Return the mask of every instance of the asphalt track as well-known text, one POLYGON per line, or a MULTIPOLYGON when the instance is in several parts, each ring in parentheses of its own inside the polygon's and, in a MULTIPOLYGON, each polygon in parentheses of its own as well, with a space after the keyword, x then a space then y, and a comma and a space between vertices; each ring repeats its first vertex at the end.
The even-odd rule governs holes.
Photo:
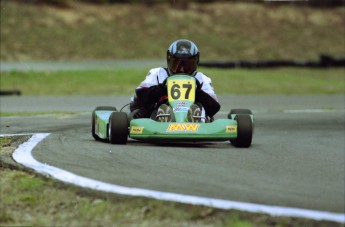
POLYGON ((0 97, 0 107, 2 112, 61 111, 77 112, 76 114, 56 115, 46 115, 30 117, 0 117, 1 134, 24 133, 52 133, 34 148, 33 155, 39 161, 93 179, 118 185, 191 195, 262 204, 309 209, 339 213, 345 213, 344 203, 345 199, 345 158, 344 154, 345 144, 345 95, 293 96, 263 96, 219 96, 223 108, 217 117, 224 117, 230 108, 251 108, 255 115, 255 130, 253 144, 249 149, 237 149, 226 142, 218 143, 188 144, 149 144, 131 140, 125 145, 114 145, 94 141, 90 132, 90 115, 94 107, 102 105, 112 105, 119 108, 128 101, 128 97, 0 97))

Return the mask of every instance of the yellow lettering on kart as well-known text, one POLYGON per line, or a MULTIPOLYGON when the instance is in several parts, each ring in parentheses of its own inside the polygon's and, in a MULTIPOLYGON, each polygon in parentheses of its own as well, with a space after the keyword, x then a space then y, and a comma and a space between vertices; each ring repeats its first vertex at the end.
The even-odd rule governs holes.
POLYGON ((168 80, 167 87, 168 85, 168 98, 169 102, 177 100, 185 101, 183 100, 194 102, 195 98, 195 82, 194 78, 190 77, 192 78, 190 80, 183 79, 185 80, 180 79, 172 80, 168 80))
POLYGON ((133 134, 142 134, 143 132, 144 127, 136 126, 132 126, 131 129, 130 133, 133 134))
POLYGON ((169 124, 167 131, 170 132, 194 132, 198 131, 199 125, 200 124, 196 124, 188 123, 187 124, 181 123, 171 123, 173 124, 169 124))
POLYGON ((227 125, 226 128, 225 132, 228 133, 233 133, 237 131, 237 126, 231 126, 227 125))

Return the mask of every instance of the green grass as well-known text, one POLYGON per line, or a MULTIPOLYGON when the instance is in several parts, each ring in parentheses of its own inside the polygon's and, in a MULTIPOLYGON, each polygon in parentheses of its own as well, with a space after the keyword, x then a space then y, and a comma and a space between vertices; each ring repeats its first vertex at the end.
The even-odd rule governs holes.
POLYGON ((125 226, 227 226, 236 227, 269 226, 285 227, 292 226, 339 226, 334 223, 283 217, 272 217, 262 214, 255 214, 231 210, 220 210, 207 207, 167 202, 151 199, 136 197, 129 197, 92 191, 71 186, 57 183, 50 179, 35 176, 35 175, 11 169, 7 169, 0 167, 0 175, 1 183, 0 192, 1 196, 0 211, 0 226, 7 226, 125 226))
POLYGON ((22 225, 29 226, 51 226, 55 225, 64 226, 126 226, 130 225, 141 226, 160 226, 164 225, 173 226, 211 225, 224 226, 253 226, 254 223, 263 225, 273 220, 279 220, 279 218, 271 218, 265 215, 260 215, 242 214, 236 211, 223 211, 206 207, 186 205, 142 198, 134 198, 115 195, 109 195, 93 193, 89 192, 89 195, 83 195, 82 191, 72 187, 55 184, 53 180, 41 178, 36 176, 15 170, 1 169, 0 174, 2 186, 0 190, 2 196, 2 200, 0 204, 0 225, 5 226, 22 225))
MULTIPOLYGON (((212 78, 213 85, 217 94, 339 94, 344 93, 345 85, 344 72, 344 68, 332 69, 314 69, 292 68, 265 69, 257 70, 232 70, 204 68, 199 70, 212 78)), ((105 70, 85 71, 53 71, 41 72, 31 71, 25 72, 19 71, 1 72, 1 90, 20 89, 23 95, 44 96, 97 95, 129 95, 133 94, 135 89, 144 78, 147 73, 147 69, 120 69, 104 71, 105 70)))
MULTIPOLYGON (((291 68, 277 68, 279 69, 257 70, 235 70, 231 71, 217 70, 213 77, 213 83, 217 93, 222 94, 284 94, 288 95, 301 94, 340 94, 345 92, 345 69, 313 69, 291 68)), ((208 70, 204 71, 207 73, 208 70)))
POLYGON ((5 146, 9 146, 10 144, 11 139, 8 137, 0 137, 0 143, 1 147, 5 146))

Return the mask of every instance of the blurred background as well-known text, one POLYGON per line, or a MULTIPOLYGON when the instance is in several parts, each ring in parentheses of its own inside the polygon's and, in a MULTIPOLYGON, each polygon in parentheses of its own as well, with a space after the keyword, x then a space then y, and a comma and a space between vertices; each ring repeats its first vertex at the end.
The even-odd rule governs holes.
POLYGON ((188 0, 54 0, 1 0, 1 61, 65 60, 134 59, 165 59, 167 48, 173 40, 184 38, 192 40, 198 45, 201 53, 201 62, 210 61, 243 60, 275 60, 279 59, 318 60, 321 54, 335 58, 345 57, 345 13, 344 0, 284 1, 268 1, 250 0, 246 1, 188 0))

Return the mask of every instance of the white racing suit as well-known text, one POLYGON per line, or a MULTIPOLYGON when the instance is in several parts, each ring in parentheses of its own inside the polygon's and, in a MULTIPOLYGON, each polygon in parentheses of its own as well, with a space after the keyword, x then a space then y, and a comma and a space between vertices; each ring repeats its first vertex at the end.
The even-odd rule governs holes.
MULTIPOLYGON (((154 68, 150 70, 145 79, 136 89, 136 93, 138 100, 139 104, 144 107, 152 106, 167 99, 165 83, 164 85, 163 83, 167 78, 169 76, 167 70, 161 67, 157 68, 154 68)), ((212 86, 211 79, 202 73, 197 71, 194 76, 196 78, 199 88, 196 92, 196 103, 200 105, 201 103, 202 111, 202 116, 204 120, 206 116, 212 117, 219 111, 220 107, 217 97, 212 86)), ((152 112, 152 108, 143 116, 137 116, 140 117, 148 117, 149 112, 152 112)))

